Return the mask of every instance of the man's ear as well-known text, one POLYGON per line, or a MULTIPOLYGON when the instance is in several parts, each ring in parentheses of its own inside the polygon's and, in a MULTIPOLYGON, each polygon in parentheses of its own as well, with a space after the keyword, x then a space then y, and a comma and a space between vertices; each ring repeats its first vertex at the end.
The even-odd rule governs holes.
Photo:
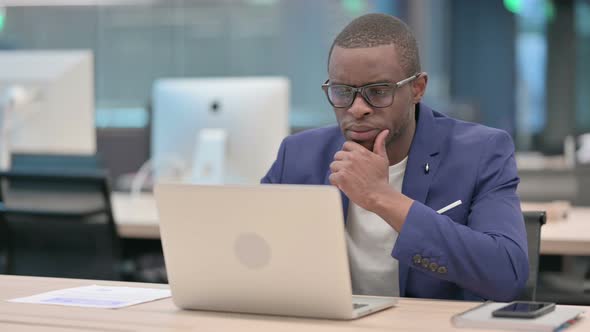
POLYGON ((416 104, 420 102, 426 90, 428 78, 428 76, 426 72, 422 72, 418 78, 413 82, 412 83, 413 103, 416 104))

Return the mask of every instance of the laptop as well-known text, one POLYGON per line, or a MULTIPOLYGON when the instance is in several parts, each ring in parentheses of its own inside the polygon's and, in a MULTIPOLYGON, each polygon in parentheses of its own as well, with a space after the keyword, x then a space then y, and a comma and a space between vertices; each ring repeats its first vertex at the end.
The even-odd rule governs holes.
POLYGON ((397 299, 389 297, 353 296, 351 284, 340 193, 334 186, 282 185, 216 186, 181 184, 157 184, 154 191, 159 214, 160 230, 168 278, 174 303, 180 308, 189 309, 294 316, 333 319, 354 319, 393 306, 397 299))

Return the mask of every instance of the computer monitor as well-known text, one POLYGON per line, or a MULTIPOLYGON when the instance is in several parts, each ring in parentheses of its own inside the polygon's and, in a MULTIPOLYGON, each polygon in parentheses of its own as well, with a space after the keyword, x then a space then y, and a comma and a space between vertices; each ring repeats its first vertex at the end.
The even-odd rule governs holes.
POLYGON ((81 155, 94 154, 96 150, 96 140, 94 116, 94 79, 93 56, 91 51, 32 51, 0 51, 0 96, 7 98, 15 90, 34 95, 29 101, 13 110, 9 116, 13 127, 9 128, 10 152, 16 153, 72 154, 81 155))
POLYGON ((175 177, 183 182, 217 184, 249 184, 258 183, 270 167, 275 159, 281 140, 289 134, 288 116, 290 84, 288 79, 280 77, 235 77, 231 78, 169 79, 161 79, 156 81, 153 88, 153 116, 151 150, 151 161, 156 181, 175 177))

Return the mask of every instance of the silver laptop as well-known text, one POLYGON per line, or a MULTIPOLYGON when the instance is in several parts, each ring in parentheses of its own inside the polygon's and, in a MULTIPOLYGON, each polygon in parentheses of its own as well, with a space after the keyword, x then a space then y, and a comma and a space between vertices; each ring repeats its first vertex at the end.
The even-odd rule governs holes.
POLYGON ((388 297, 352 296, 350 275, 340 194, 336 188, 331 186, 262 185, 246 186, 208 186, 184 184, 158 184, 154 190, 159 213, 160 229, 168 277, 174 302, 179 308, 336 319, 352 319, 393 306, 397 299, 388 297))

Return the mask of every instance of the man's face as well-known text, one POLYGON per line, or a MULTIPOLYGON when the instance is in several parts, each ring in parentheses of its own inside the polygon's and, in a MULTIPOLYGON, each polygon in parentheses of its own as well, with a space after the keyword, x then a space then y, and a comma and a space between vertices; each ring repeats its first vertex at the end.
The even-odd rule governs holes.
MULTIPOLYGON (((358 92, 352 105, 347 108, 334 108, 337 120, 346 139, 357 142, 369 150, 373 150, 374 140, 381 130, 390 129, 386 142, 388 148, 401 136, 405 134, 408 127, 414 119, 414 109, 415 93, 410 82, 396 90, 392 105, 382 108, 371 107, 358 92)), ((358 87, 373 83, 396 83, 407 78, 399 63, 397 53, 393 44, 367 48, 353 48, 349 49, 334 46, 331 56, 328 70, 330 84, 343 84, 358 87)))

